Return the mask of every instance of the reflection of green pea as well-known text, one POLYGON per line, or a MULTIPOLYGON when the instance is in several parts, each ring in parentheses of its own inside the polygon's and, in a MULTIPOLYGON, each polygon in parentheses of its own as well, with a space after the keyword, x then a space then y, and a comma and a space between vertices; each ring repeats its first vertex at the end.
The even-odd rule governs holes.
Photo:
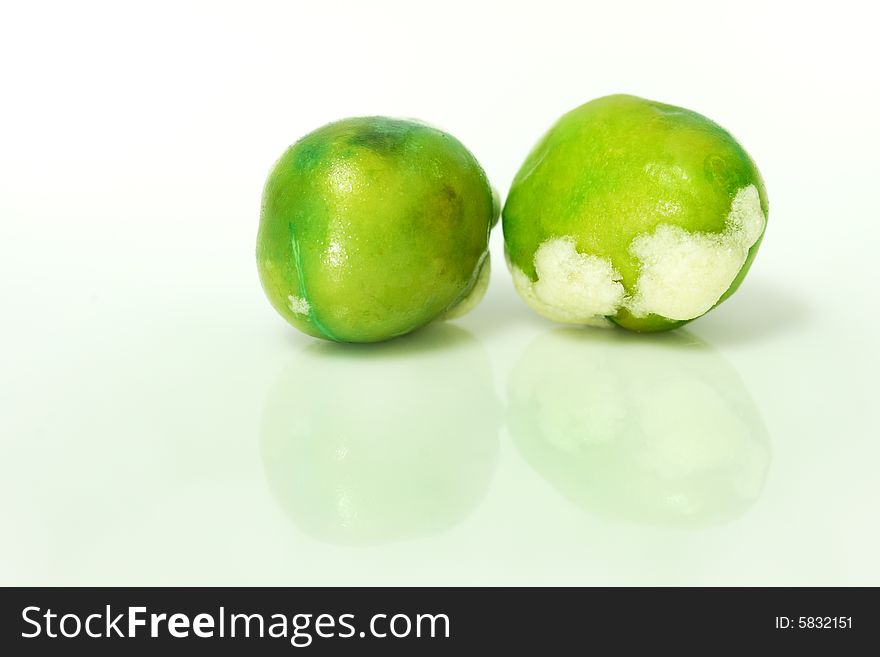
POLYGON ((635 338, 622 333, 588 333, 575 329, 559 329, 537 339, 526 351, 510 377, 508 423, 513 440, 528 462, 565 495, 583 508, 611 517, 666 525, 703 526, 734 518, 754 503, 762 488, 769 460, 768 438, 759 414, 735 371, 714 350, 685 333, 635 338))
POLYGON ((618 325, 637 331, 657 331, 675 328, 697 318, 734 293, 748 271, 763 236, 768 209, 767 193, 754 162, 730 134, 706 117, 685 109, 622 94, 594 100, 565 114, 536 145, 514 179, 502 214, 506 253, 518 292, 536 312, 562 323, 604 326, 618 325))
POLYGON ((320 128, 291 146, 274 166, 265 187, 257 245, 257 263, 263 287, 272 305, 290 324, 311 335, 341 342, 376 342, 410 332, 438 318, 461 315, 477 303, 488 285, 488 233, 500 210, 482 168, 468 150, 452 136, 421 123, 380 117, 346 119, 320 128))
POLYGON ((354 545, 376 544, 433 534, 451 527, 464 518, 486 492, 496 458, 501 415, 485 351, 471 335, 452 325, 437 325, 405 338, 366 349, 357 345, 316 344, 300 353, 281 376, 270 393, 264 413, 261 445, 268 481, 277 500, 300 527, 317 538, 334 543, 354 545))

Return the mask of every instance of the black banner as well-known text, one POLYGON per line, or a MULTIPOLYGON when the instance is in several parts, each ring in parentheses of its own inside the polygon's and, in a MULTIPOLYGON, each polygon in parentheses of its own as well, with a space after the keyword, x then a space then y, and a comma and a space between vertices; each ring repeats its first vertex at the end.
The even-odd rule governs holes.
POLYGON ((161 650, 163 655, 222 654, 338 654, 380 651, 389 654, 443 654, 472 649, 535 651, 566 648, 587 652, 611 645, 615 649, 711 653, 722 647, 764 651, 808 647, 839 651, 873 646, 878 628, 878 605, 874 589, 661 589, 555 589, 225 588, 13 588, 2 590, 0 649, 6 654, 66 654, 71 648, 92 655, 120 655, 131 649, 161 650))

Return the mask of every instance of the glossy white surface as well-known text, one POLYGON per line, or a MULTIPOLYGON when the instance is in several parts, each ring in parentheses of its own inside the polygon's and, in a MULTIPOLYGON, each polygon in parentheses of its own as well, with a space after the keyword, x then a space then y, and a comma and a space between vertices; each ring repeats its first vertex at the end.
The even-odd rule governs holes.
POLYGON ((433 9, 404 3, 168 3, 142 9, 86 2, 6 7, 0 24, 3 108, 0 130, 0 286, 2 293, 0 413, 0 584, 880 584, 878 368, 877 157, 878 48, 868 11, 845 1, 823 9, 745 2, 724 16, 705 3, 510 4, 442 3, 433 9), (334 346, 301 336, 276 316, 259 290, 253 255, 262 180, 274 160, 295 138, 332 119, 359 114, 415 115, 449 130, 473 150, 502 194, 531 145, 562 112, 592 97, 625 91, 702 111, 732 131, 753 155, 767 182, 771 207, 766 237, 750 275, 733 299, 681 332, 660 338, 561 328, 536 316, 516 297, 501 254, 500 226, 493 235, 494 272, 486 300, 464 319, 379 347, 334 346))

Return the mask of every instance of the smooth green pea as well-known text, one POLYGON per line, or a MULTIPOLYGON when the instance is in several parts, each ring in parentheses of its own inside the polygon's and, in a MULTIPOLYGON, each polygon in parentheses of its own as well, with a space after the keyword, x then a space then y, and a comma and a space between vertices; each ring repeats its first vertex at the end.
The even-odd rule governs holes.
POLYGON ((310 335, 340 342, 376 342, 405 334, 442 317, 454 316, 478 303, 488 283, 488 235, 497 215, 497 205, 486 175, 473 155, 451 135, 419 122, 380 117, 339 120, 314 131, 291 146, 276 163, 265 186, 257 245, 257 263, 263 288, 273 307, 292 325, 310 335))

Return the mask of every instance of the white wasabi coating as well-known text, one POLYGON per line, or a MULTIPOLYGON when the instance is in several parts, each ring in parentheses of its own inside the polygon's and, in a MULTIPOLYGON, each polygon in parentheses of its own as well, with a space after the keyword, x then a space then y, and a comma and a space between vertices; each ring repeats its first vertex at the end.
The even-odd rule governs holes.
POLYGON ((631 243, 629 251, 641 261, 641 269, 635 288, 636 292, 626 305, 637 318, 652 313, 674 320, 689 320, 702 315, 714 306, 736 277, 747 259, 748 253, 763 231, 766 220, 761 206, 757 187, 751 185, 738 191, 734 199, 722 233, 691 233, 677 226, 660 224, 652 234, 640 234, 631 243))
POLYGON ((607 327, 613 325, 605 316, 613 316, 623 307, 639 318, 652 313, 674 320, 691 320, 710 310, 730 286, 744 265, 750 249, 762 235, 766 222, 757 188, 751 184, 739 190, 733 200, 723 233, 693 233, 677 226, 660 223, 652 233, 637 234, 628 249, 642 263, 632 296, 627 296, 619 274, 609 259, 577 252, 575 238, 567 236, 549 239, 541 243, 533 258, 538 281, 531 281, 525 273, 508 261, 516 289, 525 302, 539 314, 561 323, 607 327))
POLYGON ((624 300, 625 292, 620 276, 608 259, 577 252, 574 239, 568 236, 544 241, 535 253, 534 262, 538 280, 533 282, 520 270, 510 263, 514 283, 518 292, 530 307, 543 316, 562 323, 608 327, 612 324, 604 315, 614 315, 624 300))
POLYGON ((293 313, 307 315, 310 310, 310 305, 306 299, 293 295, 288 295, 288 306, 293 313))
POLYGON ((442 319, 447 320, 458 318, 464 316, 476 307, 480 303, 486 292, 490 281, 491 265, 489 253, 487 252, 479 267, 476 281, 468 294, 451 307, 442 315, 442 319))

